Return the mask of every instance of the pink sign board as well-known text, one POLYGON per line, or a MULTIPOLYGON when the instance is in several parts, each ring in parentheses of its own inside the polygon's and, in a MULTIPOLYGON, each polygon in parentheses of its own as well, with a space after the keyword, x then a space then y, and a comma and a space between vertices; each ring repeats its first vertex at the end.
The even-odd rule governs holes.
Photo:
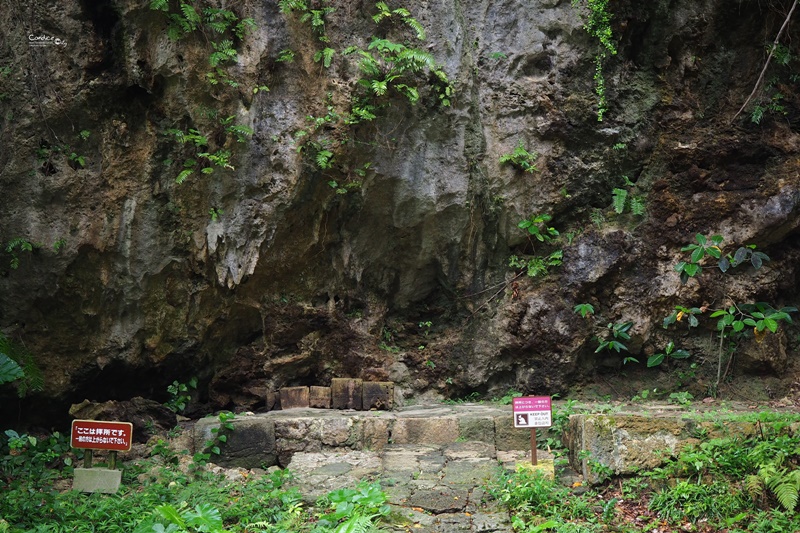
POLYGON ((548 396, 539 396, 535 397, 518 397, 513 399, 514 428, 525 428, 548 427, 552 426, 552 409, 551 398, 548 396))

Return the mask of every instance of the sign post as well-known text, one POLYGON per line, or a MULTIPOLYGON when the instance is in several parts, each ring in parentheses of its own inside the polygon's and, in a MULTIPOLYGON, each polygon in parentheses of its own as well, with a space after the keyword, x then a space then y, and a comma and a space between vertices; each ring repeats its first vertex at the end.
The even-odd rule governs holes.
POLYGON ((536 429, 541 427, 546 428, 552 426, 552 404, 550 396, 540 396, 536 397, 520 397, 514 398, 512 406, 513 410, 515 428, 530 428, 531 432, 531 460, 533 465, 538 465, 537 454, 536 429))
POLYGON ((132 424, 128 422, 121 422, 86 420, 73 420, 71 428, 71 447, 85 450, 84 461, 84 467, 75 469, 73 488, 85 492, 117 493, 121 480, 121 471, 116 470, 117 451, 130 451, 132 443, 132 424), (92 467, 93 450, 109 450, 109 468, 105 469, 92 467))

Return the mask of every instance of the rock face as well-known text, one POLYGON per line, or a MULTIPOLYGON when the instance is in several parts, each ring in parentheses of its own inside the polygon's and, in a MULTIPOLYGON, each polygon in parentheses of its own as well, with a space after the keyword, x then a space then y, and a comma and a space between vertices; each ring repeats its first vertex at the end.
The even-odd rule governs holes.
MULTIPOLYGON (((735 115, 763 66, 763 39, 776 33, 786 15, 749 0, 732 9, 723 0, 615 3, 611 29, 618 53, 603 64, 608 111, 598 123, 593 78, 597 45, 583 29, 583 14, 568 1, 407 2, 403 5, 428 33, 424 42, 397 12, 376 24, 377 7, 359 2, 339 3, 313 28, 298 11, 282 13, 275 2, 238 2, 234 15, 254 21, 249 34, 226 29, 227 45, 207 25, 176 40, 168 38, 169 14, 133 0, 65 1, 55 6, 34 5, 0 10, 0 189, 4 199, 0 222, 0 329, 7 338, 29 351, 45 376, 46 388, 22 401, 23 409, 47 417, 66 414, 66 406, 87 396, 100 401, 141 395, 164 400, 167 383, 200 377, 200 401, 221 408, 260 408, 268 392, 294 385, 326 384, 334 377, 397 382, 401 395, 429 397, 503 392, 512 387, 541 394, 566 391, 601 367, 618 371, 623 357, 595 355, 596 337, 610 334, 605 324, 634 321, 627 349, 641 361, 673 339, 707 360, 718 356, 716 342, 707 342, 717 323, 705 314, 698 329, 662 331, 660 322, 678 306, 714 308, 763 301, 777 307, 796 303, 800 188, 796 96, 787 73, 773 66, 774 85, 763 89, 749 111, 766 112, 758 125, 735 115), (683 286, 673 268, 696 233, 724 236, 723 254, 752 243, 773 259, 758 270, 743 265, 723 276, 705 258, 703 271, 683 286), (399 43, 431 53, 432 61, 406 71, 381 95, 365 76, 368 55, 387 76, 399 43), (508 266, 512 254, 527 261, 562 249, 563 265, 533 279, 508 266), (548 213, 561 241, 543 244, 516 225, 536 213, 548 213), (612 210, 612 189, 623 189, 646 204, 645 216, 612 210), (519 145, 536 154, 534 173, 499 162, 519 145), (593 303, 596 315, 585 320, 572 311, 578 303, 593 303), (358 105, 376 118, 355 123, 358 105)), ((784 390, 798 370, 797 341, 781 329, 765 354, 750 337, 735 340, 746 355, 726 372, 780 373, 784 390)), ((16 402, 1 401, 6 416, 20 411, 16 402)), ((13 386, 0 386, 4 401, 16 395, 13 386)), ((786 43, 799 42, 791 25, 786 43)))

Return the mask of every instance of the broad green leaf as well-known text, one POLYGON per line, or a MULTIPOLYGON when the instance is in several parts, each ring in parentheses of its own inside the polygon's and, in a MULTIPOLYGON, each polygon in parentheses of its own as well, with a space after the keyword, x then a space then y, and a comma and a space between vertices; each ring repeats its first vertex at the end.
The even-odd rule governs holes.
POLYGON ((751 257, 751 263, 755 269, 760 269, 763 263, 763 261, 761 257, 754 253, 751 257))
POLYGON ((718 263, 719 270, 720 269, 724 274, 730 268, 731 264, 727 257, 722 257, 718 263))
POLYGON ((748 249, 744 247, 740 247, 740 248, 736 250, 733 260, 733 266, 737 266, 747 259, 748 249))
POLYGON ((764 323, 766 326, 771 332, 776 333, 778 328, 778 322, 774 320, 769 318, 765 318, 764 323))
POLYGON ((671 354, 671 358, 672 357, 676 359, 684 359, 689 357, 692 355, 687 351, 682 349, 678 349, 671 354))
POLYGON ((706 251, 703 247, 699 247, 693 251, 691 255, 691 259, 693 263, 699 263, 705 255, 706 251))
POLYGON ((698 319, 693 315, 689 315, 689 323, 691 327, 697 327, 699 323, 698 319))
POLYGON ((699 233, 695 236, 697 242, 702 246, 704 246, 707 242, 707 238, 703 235, 699 233))
POLYGON ((3 353, 0 353, 0 384, 11 382, 24 377, 24 372, 18 363, 3 353))
POLYGON ((156 510, 161 516, 172 524, 174 524, 182 528, 186 528, 186 524, 182 516, 174 506, 170 504, 160 506, 156 507, 156 510))
POLYGON ((694 276, 699 272, 701 271, 701 268, 699 264, 695 263, 687 263, 683 269, 685 273, 689 276, 694 276))
POLYGON ((659 365, 664 361, 665 354, 661 353, 652 355, 648 358, 647 363, 648 368, 654 367, 659 365))
POLYGON ((743 330, 746 324, 742 321, 735 321, 732 323, 732 327, 734 331, 735 332, 739 332, 743 330))

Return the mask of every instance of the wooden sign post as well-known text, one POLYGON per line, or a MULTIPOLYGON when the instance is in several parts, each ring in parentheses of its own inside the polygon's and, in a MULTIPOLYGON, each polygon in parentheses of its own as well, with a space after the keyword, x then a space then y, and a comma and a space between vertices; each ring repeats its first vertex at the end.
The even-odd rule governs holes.
POLYGON ((533 465, 537 465, 537 455, 536 428, 543 427, 550 427, 552 424, 552 405, 550 396, 541 396, 537 397, 520 397, 514 398, 512 406, 513 410, 515 428, 530 428, 531 432, 531 460, 533 465))
POLYGON ((73 420, 71 428, 71 447, 85 450, 84 461, 84 468, 75 468, 75 475, 72 488, 85 492, 117 493, 121 480, 121 471, 116 470, 117 451, 130 451, 132 443, 132 424, 127 422, 121 422, 86 420, 73 420), (109 469, 92 468, 93 450, 109 450, 109 469))

